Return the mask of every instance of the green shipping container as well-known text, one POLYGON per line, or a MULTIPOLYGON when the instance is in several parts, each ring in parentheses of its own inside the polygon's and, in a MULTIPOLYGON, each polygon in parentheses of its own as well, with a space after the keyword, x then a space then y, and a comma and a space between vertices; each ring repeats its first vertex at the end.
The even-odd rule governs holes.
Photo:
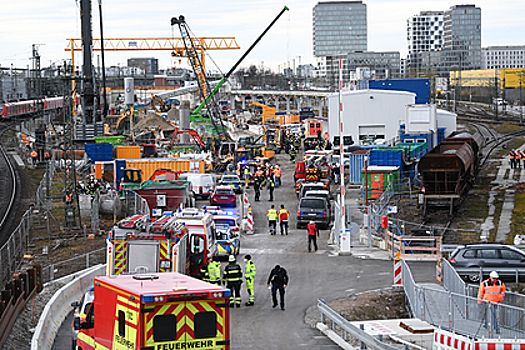
POLYGON ((363 168, 361 176, 361 182, 366 188, 366 195, 368 199, 376 199, 380 198, 383 193, 391 184, 394 192, 396 190, 398 185, 400 182, 400 172, 399 167, 395 166, 368 166, 366 173, 363 168))

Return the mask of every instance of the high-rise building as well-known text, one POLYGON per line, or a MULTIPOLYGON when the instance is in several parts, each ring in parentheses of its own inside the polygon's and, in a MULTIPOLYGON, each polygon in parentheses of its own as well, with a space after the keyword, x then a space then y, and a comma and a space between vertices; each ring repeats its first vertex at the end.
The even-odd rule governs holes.
POLYGON ((522 45, 518 46, 496 46, 486 47, 482 49, 482 69, 508 69, 525 68, 525 46, 522 45))
POLYGON ((438 51, 442 49, 444 42, 444 12, 440 11, 422 11, 419 15, 415 15, 407 19, 408 63, 409 68, 419 70, 430 68, 432 62, 432 58, 430 52, 438 51))
POLYGON ((361 1, 333 1, 331 2, 319 2, 313 9, 313 42, 314 56, 318 57, 344 54, 355 51, 367 51, 367 6, 361 1))
POLYGON ((444 22, 444 44, 440 62, 442 70, 467 70, 480 69, 481 65, 481 9, 473 5, 456 5, 445 11, 444 22))

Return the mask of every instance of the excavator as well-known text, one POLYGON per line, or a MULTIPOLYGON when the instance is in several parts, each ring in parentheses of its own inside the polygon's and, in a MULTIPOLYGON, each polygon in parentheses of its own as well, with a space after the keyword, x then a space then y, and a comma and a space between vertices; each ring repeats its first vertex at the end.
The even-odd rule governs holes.
POLYGON ((188 147, 188 144, 184 145, 176 142, 179 135, 190 135, 199 151, 205 149, 206 147, 199 135, 195 130, 180 130, 176 128, 173 133, 171 141, 169 147, 169 149, 171 149, 175 146, 179 146, 188 147))

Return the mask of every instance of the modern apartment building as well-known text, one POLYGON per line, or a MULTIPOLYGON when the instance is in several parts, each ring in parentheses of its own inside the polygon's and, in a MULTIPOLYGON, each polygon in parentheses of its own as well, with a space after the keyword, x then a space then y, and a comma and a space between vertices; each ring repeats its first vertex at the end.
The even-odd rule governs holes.
POLYGON ((142 69, 147 75, 151 75, 158 74, 159 72, 158 59, 154 58, 132 58, 128 59, 127 64, 130 67, 136 67, 142 69))
POLYGON ((427 52, 436 52, 442 49, 444 42, 444 11, 422 11, 419 15, 415 15, 407 19, 408 64, 408 68, 419 70, 429 68, 433 61, 431 55, 427 52))
POLYGON ((442 70, 472 70, 481 68, 481 9, 473 5, 456 5, 445 11, 444 20, 444 40, 443 49, 440 61, 442 70))
POLYGON ((481 69, 506 69, 525 68, 525 48, 524 44, 519 46, 494 46, 482 48, 482 60, 481 69))
POLYGON ((356 51, 367 51, 367 6, 361 1, 332 1, 330 2, 320 2, 315 5, 313 9, 313 42, 314 56, 318 57, 327 56, 331 56, 356 51))

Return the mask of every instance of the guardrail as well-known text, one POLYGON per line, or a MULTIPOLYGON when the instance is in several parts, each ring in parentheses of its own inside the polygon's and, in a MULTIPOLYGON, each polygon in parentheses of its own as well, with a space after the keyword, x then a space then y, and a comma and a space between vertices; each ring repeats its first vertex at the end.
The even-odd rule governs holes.
POLYGON ((380 340, 368 334, 363 330, 352 324, 328 306, 326 304, 324 300, 318 298, 317 305, 318 309, 321 313, 322 324, 327 324, 331 329, 335 331, 339 328, 343 333, 344 340, 348 340, 348 335, 355 337, 361 342, 361 349, 366 348, 362 346, 365 345, 372 349, 383 350, 399 350, 398 348, 384 343, 380 340))
POLYGON ((410 270, 406 262, 402 259, 402 280, 412 316, 431 324, 442 329, 469 336, 473 338, 495 338, 500 337, 506 339, 525 339, 525 309, 508 305, 485 302, 473 297, 445 290, 438 287, 434 288, 420 286, 415 283, 410 270), (501 329, 501 334, 497 334, 498 328, 494 320, 496 316, 499 320, 499 325, 501 329))
POLYGON ((94 278, 105 274, 106 265, 100 264, 87 270, 81 271, 74 275, 74 279, 65 285, 58 291, 54 295, 45 307, 42 313, 34 332, 31 342, 31 350, 50 349, 52 348, 58 330, 65 320, 67 316, 73 309, 70 304, 74 301, 80 299, 87 290, 93 283, 94 278))
POLYGON ((0 349, 3 348, 11 330, 18 316, 24 309, 27 302, 34 297, 36 293, 42 291, 41 276, 41 270, 39 264, 25 272, 19 274, 10 281, 1 293, 0 304, 0 349))
POLYGON ((42 279, 43 283, 52 281, 56 279, 76 272, 85 269, 87 269, 95 265, 106 263, 106 247, 104 247, 73 258, 53 263, 42 268, 42 279))

